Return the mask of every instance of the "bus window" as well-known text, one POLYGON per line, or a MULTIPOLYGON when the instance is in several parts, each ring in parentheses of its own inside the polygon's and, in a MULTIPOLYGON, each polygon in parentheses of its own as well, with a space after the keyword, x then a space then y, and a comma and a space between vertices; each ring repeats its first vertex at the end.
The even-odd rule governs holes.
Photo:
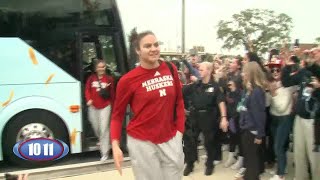
POLYGON ((99 41, 101 45, 102 56, 106 61, 108 65, 108 71, 109 74, 113 74, 113 72, 117 72, 118 71, 117 66, 116 60, 115 58, 113 42, 111 37, 109 36, 102 35, 100 36, 99 37, 99 41))
POLYGON ((80 62, 76 60, 76 32, 83 28, 102 26, 107 27, 114 27, 115 25, 114 18, 112 12, 112 0, 56 0, 52 1, 46 0, 31 0, 27 1, 21 0, 2 0, 0 3, 0 37, 18 37, 24 40, 55 64, 75 78, 80 80, 81 76, 80 62))
POLYGON ((111 75, 115 72, 119 72, 117 64, 115 55, 114 50, 113 40, 111 36, 103 35, 84 35, 82 39, 82 59, 84 76, 84 80, 86 80, 88 76, 92 73, 92 60, 95 59, 103 59, 106 61, 107 67, 106 72, 107 70, 107 74, 111 75))
POLYGON ((93 59, 97 59, 97 54, 95 44, 94 42, 83 42, 82 45, 82 51, 83 55, 82 59, 83 63, 83 68, 84 72, 89 73, 93 72, 92 71, 92 61, 93 59))

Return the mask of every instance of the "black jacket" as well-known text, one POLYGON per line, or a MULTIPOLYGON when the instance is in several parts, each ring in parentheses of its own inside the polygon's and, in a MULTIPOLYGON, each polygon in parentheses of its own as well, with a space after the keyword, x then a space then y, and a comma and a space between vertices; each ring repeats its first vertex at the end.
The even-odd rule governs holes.
POLYGON ((312 73, 306 68, 304 68, 300 70, 295 74, 290 76, 291 72, 292 66, 285 66, 282 71, 282 75, 281 80, 284 87, 288 87, 292 86, 299 85, 300 89, 298 95, 296 107, 296 114, 305 119, 312 119, 310 112, 308 111, 308 107, 312 109, 314 105, 314 99, 309 100, 309 96, 311 96, 311 94, 306 93, 308 88, 307 86, 309 83, 311 79, 312 73))
POLYGON ((189 85, 183 87, 183 92, 184 98, 188 100, 190 114, 189 118, 192 123, 203 131, 214 131, 218 129, 218 123, 220 120, 220 115, 219 106, 220 102, 224 102, 224 95, 216 82, 211 81, 207 84, 202 83, 202 80, 189 85))
POLYGON ((183 95, 185 100, 189 101, 188 106, 193 108, 197 110, 215 110, 218 108, 218 104, 225 101, 224 96, 217 83, 213 81, 211 81, 207 84, 203 84, 201 80, 192 84, 184 86, 183 89, 183 95))

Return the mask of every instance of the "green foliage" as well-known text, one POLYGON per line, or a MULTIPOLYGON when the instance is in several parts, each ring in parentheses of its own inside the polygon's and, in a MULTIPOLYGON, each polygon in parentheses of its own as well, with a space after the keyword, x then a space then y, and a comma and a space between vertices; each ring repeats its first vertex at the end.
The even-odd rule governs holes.
POLYGON ((315 40, 317 44, 320 44, 320 37, 317 37, 315 40))
POLYGON ((281 45, 284 40, 288 40, 289 36, 292 26, 292 19, 287 15, 282 13, 277 15, 274 11, 261 9, 248 9, 232 16, 232 20, 228 21, 221 20, 218 24, 218 29, 217 34, 219 39, 223 40, 224 42, 223 48, 228 49, 243 47, 247 50, 254 51, 260 53, 264 53, 268 51, 270 47, 276 47, 281 45))

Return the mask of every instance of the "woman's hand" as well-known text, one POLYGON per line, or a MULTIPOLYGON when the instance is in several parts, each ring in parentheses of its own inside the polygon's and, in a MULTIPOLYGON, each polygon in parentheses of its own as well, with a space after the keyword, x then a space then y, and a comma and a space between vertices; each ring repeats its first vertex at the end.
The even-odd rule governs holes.
POLYGON ((229 81, 227 85, 231 92, 235 92, 237 88, 236 87, 236 83, 235 85, 234 81, 229 81))
POLYGON ((260 145, 262 143, 262 139, 259 139, 255 138, 254 141, 254 143, 260 145))
POLYGON ((226 117, 222 117, 221 120, 220 124, 220 128, 223 132, 227 132, 228 130, 228 126, 229 124, 226 117))
POLYGON ((93 101, 91 99, 87 102, 87 106, 91 106, 93 101))
POLYGON ((192 75, 191 77, 190 75, 190 79, 192 82, 196 82, 198 79, 198 78, 192 75))
POLYGON ((113 155, 115 166, 121 176, 122 174, 122 169, 121 165, 122 167, 123 157, 123 153, 119 146, 119 142, 117 141, 113 141, 112 144, 112 149, 113 155))
POLYGON ((182 133, 179 131, 177 131, 177 135, 180 135, 178 136, 182 138, 183 137, 183 133, 182 133))

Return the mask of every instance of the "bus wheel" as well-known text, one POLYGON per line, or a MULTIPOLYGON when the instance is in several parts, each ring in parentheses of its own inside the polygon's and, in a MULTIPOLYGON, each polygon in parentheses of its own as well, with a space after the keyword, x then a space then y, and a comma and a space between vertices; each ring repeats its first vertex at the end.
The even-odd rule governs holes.
POLYGON ((5 160, 10 163, 25 167, 41 167, 50 165, 55 163, 58 161, 44 162, 34 162, 21 159, 13 153, 13 148, 16 143, 20 141, 23 141, 34 138, 46 138, 57 139, 61 140, 69 145, 68 136, 68 132, 62 120, 56 115, 48 111, 39 109, 34 109, 21 112, 15 116, 8 122, 2 135, 2 142, 3 152, 5 160))

